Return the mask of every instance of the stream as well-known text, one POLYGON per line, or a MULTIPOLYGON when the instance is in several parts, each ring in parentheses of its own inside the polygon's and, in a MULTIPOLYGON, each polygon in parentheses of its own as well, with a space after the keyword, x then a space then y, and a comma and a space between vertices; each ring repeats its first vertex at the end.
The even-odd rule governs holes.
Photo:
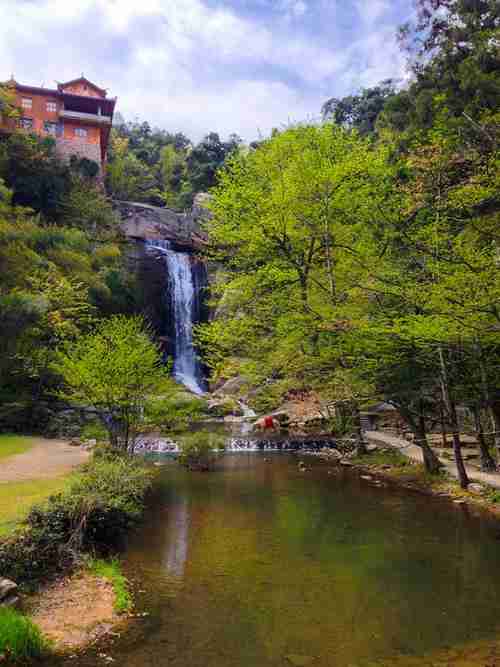
MULTIPOLYGON (((168 458, 143 525, 131 538, 124 559, 124 571, 134 583, 138 611, 149 615, 135 619, 121 638, 105 642, 104 651, 121 667, 302 667, 408 667, 416 665, 482 665, 490 663, 453 661, 467 642, 495 640, 500 630, 500 526, 445 500, 372 485, 353 471, 331 466, 313 458, 291 454, 250 452, 225 455, 213 473, 189 473, 168 458), (308 471, 300 472, 297 460, 305 460, 308 471)), ((61 666, 89 667, 104 663, 99 647, 82 657, 60 661, 61 666)))

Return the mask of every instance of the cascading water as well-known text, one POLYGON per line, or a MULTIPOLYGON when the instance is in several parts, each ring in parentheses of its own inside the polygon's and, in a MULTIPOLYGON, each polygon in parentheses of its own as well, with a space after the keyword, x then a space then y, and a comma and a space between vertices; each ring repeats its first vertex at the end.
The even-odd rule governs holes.
POLYGON ((146 241, 148 248, 160 251, 166 263, 168 274, 168 291, 165 297, 170 299, 173 322, 173 330, 175 335, 173 372, 175 378, 196 394, 204 394, 202 370, 193 343, 193 314, 197 296, 195 289, 190 258, 188 254, 174 251, 168 241, 155 241, 146 241))

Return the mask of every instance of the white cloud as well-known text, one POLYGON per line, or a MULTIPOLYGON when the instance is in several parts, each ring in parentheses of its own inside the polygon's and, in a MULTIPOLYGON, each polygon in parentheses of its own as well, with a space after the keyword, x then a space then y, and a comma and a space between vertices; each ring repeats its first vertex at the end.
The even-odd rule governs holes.
MULTIPOLYGON (((346 93, 349 88, 371 85, 400 71, 402 66, 388 31, 375 29, 374 25, 386 10, 387 0, 355 0, 358 12, 371 21, 371 28, 342 49, 332 25, 332 39, 314 39, 300 28, 303 17, 312 17, 312 5, 306 0, 277 0, 274 6, 291 18, 286 25, 240 15, 228 7, 210 8, 201 0, 0 0, 0 78, 7 78, 12 71, 18 80, 27 83, 53 85, 53 79, 66 80, 83 73, 119 98, 119 110, 129 119, 137 116, 173 131, 182 130, 197 139, 211 129, 226 135, 234 130, 250 141, 260 131, 267 133, 274 126, 318 114, 322 103, 328 96, 346 93)), ((318 16, 318 31, 324 29, 318 16)))
POLYGON ((355 0, 355 6, 361 19, 362 19, 365 24, 372 24, 383 17, 390 12, 390 0, 355 0))

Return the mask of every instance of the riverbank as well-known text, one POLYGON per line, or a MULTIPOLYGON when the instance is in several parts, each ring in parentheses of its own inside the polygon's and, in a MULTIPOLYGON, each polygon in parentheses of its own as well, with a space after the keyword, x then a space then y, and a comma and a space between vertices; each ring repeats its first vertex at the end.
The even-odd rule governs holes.
MULTIPOLYGON (((119 551, 128 532, 142 517, 146 496, 153 483, 155 468, 142 461, 104 452, 87 463, 73 478, 65 492, 52 496, 41 505, 33 507, 21 528, 0 541, 0 571, 6 579, 16 582, 23 593, 31 593, 32 597, 26 598, 28 611, 35 607, 34 619, 49 639, 65 647, 87 645, 115 624, 117 613, 128 611, 131 603, 126 582, 115 564, 103 563, 88 570, 88 556, 96 554, 108 555, 119 551)), ((0 648, 0 654, 16 656, 11 639, 7 636, 0 648)))
POLYGON ((67 652, 85 648, 117 630, 117 624, 124 620, 115 609, 116 595, 111 582, 105 578, 96 576, 86 569, 82 570, 43 587, 37 594, 30 597, 27 602, 28 612, 32 620, 51 643, 54 651, 67 652))
MULTIPOLYGON (((137 586, 134 621, 126 625, 122 637, 108 636, 73 659, 66 656, 49 667, 94 667, 105 662, 98 654, 104 653, 122 667, 162 664, 197 667, 228 667, 236 664, 246 667, 285 667, 295 660, 322 667, 333 666, 421 667, 441 662, 460 665, 466 656, 475 654, 469 642, 484 642, 480 656, 496 642, 499 601, 497 524, 481 520, 461 508, 382 481, 360 479, 371 474, 292 452, 276 453, 258 452, 223 456, 212 473, 191 473, 166 457, 145 520, 130 537, 122 568, 137 586), (301 460, 307 470, 298 469, 301 460)), ((470 662, 470 666, 484 667, 485 662, 470 662)))
POLYGON ((370 452, 363 456, 340 457, 336 450, 323 450, 319 452, 307 452, 307 454, 323 460, 332 466, 332 470, 336 468, 349 468, 358 473, 361 480, 371 486, 394 486, 421 494, 447 499, 456 507, 469 508, 480 513, 485 513, 500 520, 500 492, 495 488, 481 483, 470 483, 468 490, 463 490, 450 472, 445 468, 438 476, 426 473, 422 464, 404 454, 397 448, 379 445, 372 447, 370 452))
MULTIPOLYGON (((377 431, 367 431, 365 434, 368 441, 378 445, 389 446, 399 451, 405 456, 417 463, 423 463, 423 456, 421 448, 403 439, 385 432, 377 431)), ((495 488, 500 489, 500 473, 485 472, 466 462, 464 462, 467 474, 471 482, 475 482, 495 488)), ((445 458, 441 455, 440 450, 434 450, 438 452, 438 457, 446 473, 451 476, 458 479, 458 474, 455 462, 445 458)), ((445 454, 451 457, 453 452, 447 450, 445 454)), ((474 457, 479 456, 476 448, 474 457)))
POLYGON ((73 474, 78 467, 89 460, 90 453, 83 448, 73 447, 66 441, 48 439, 39 437, 4 434, 0 436, 0 538, 14 531, 26 517, 33 506, 44 501, 50 496, 64 491, 70 486, 73 474))

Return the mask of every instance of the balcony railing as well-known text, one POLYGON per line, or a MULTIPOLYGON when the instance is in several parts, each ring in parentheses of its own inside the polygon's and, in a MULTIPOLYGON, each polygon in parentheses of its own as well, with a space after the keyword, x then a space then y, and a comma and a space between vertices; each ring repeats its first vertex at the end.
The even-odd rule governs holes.
POLYGON ((59 112, 59 116, 62 118, 85 121, 107 125, 111 124, 111 118, 107 116, 82 112, 74 111, 64 109, 59 112))

